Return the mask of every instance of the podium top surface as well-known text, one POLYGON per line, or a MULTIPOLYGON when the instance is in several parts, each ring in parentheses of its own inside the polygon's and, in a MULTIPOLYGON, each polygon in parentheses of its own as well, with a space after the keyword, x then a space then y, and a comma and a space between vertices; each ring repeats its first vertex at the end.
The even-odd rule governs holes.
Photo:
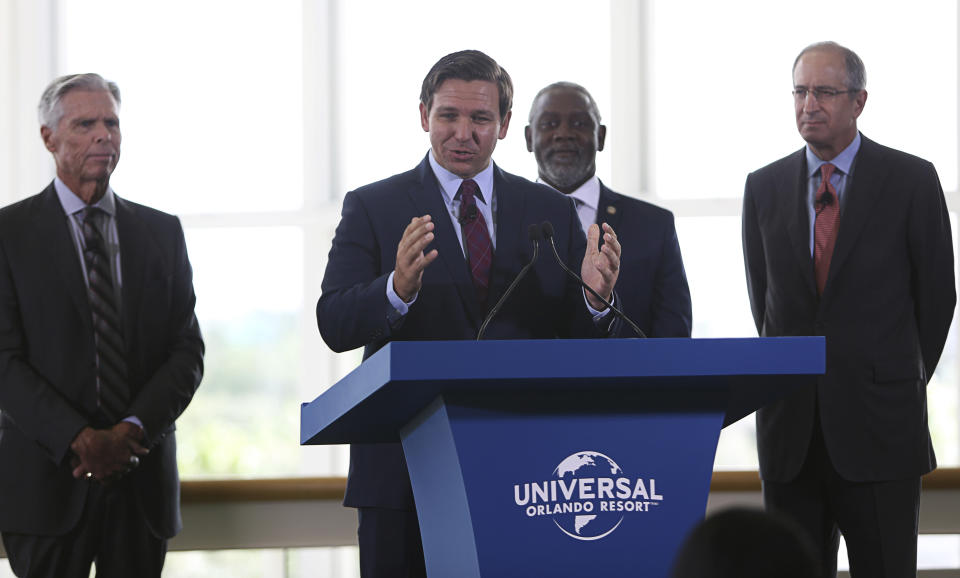
POLYGON ((314 400, 301 406, 301 444, 328 444, 399 441, 398 430, 440 394, 469 394, 492 398, 510 393, 549 394, 560 391, 589 396, 655 390, 663 397, 682 395, 688 390, 729 390, 725 426, 782 396, 784 388, 810 382, 809 376, 825 372, 825 341, 823 337, 782 337, 776 338, 534 340, 462 341, 414 341, 389 343, 314 400))

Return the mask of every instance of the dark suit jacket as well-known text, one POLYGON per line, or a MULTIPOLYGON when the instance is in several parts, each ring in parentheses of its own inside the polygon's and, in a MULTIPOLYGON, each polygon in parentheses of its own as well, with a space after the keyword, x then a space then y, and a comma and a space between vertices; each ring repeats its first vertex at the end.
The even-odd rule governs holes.
POLYGON ((749 297, 760 336, 821 335, 826 336, 826 373, 803 391, 759 411, 757 419, 760 466, 763 479, 780 482, 793 480, 803 464, 812 430, 817 403, 827 450, 837 471, 849 481, 879 481, 915 477, 931 471, 936 465, 927 425, 926 386, 940 358, 955 305, 954 265, 949 218, 938 175, 930 162, 877 144, 864 137, 853 167, 852 183, 845 193, 839 231, 824 293, 819 298, 815 286, 806 200, 806 162, 803 149, 747 176, 743 212, 743 240, 749 297))
MULTIPOLYGON (((94 337, 85 281, 67 219, 52 184, 40 194, 0 210, 0 445, 0 531, 45 535, 61 535, 77 525, 86 499, 88 481, 72 479, 69 446, 79 430, 93 422, 96 406, 94 337)), ((179 487, 175 451, 174 422, 190 401, 202 375, 203 344, 194 312, 192 274, 179 221, 173 216, 118 198, 116 220, 123 278, 121 311, 132 400, 128 411, 143 422, 151 452, 130 475, 146 520, 157 537, 170 538, 180 530, 179 487)))
MULTIPOLYGON (((318 328, 327 344, 337 352, 365 346, 365 358, 391 340, 451 340, 474 339, 485 313, 478 302, 464 256, 429 162, 426 157, 417 168, 347 193, 344 199, 342 214, 330 252, 317 307, 318 328), (434 247, 440 255, 424 272, 422 287, 406 316, 392 327, 387 317, 391 308, 385 294, 388 276, 394 269, 398 243, 412 218, 430 213, 436 225, 434 247)), ((549 220, 553 224, 558 251, 569 267, 579 272, 586 241, 571 201, 556 191, 507 173, 494 166, 494 184, 497 202, 496 241, 487 308, 492 306, 533 253, 527 226, 549 220)), ((588 314, 579 285, 570 281, 548 253, 550 248, 542 247, 540 258, 487 329, 485 339, 529 339, 563 337, 586 337, 599 334, 588 314)), ((412 508, 413 503, 406 466, 400 444, 356 444, 351 447, 351 462, 345 504, 354 507, 412 508)))
POLYGON ((622 248, 621 272, 616 287, 622 310, 639 326, 648 337, 690 337, 692 325, 692 309, 690 293, 684 269, 673 216, 670 211, 646 202, 616 193, 601 183, 597 217, 597 224, 606 222, 615 230, 622 248))

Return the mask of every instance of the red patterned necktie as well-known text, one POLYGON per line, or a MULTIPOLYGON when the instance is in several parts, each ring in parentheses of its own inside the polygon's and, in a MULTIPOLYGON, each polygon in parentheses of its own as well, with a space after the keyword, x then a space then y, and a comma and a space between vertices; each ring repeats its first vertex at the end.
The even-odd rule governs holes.
POLYGON ((839 228, 839 205, 836 190, 829 180, 836 167, 828 162, 821 166, 821 182, 816 194, 815 204, 814 249, 814 258, 815 274, 818 293, 822 295, 826 283, 833 251, 839 228))
POLYGON ((486 303, 493 250, 492 243, 485 219, 476 204, 476 194, 480 191, 477 183, 471 179, 465 179, 459 189, 460 200, 459 215, 458 219, 461 225, 463 241, 467 251, 468 263, 480 303, 486 303))

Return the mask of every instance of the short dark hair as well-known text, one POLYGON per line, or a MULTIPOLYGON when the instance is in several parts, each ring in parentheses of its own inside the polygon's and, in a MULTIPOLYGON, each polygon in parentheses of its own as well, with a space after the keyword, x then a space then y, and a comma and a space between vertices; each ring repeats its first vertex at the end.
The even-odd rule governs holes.
POLYGON ((539 99, 545 94, 555 90, 572 90, 578 92, 587 99, 590 111, 594 118, 595 122, 599 125, 601 121, 601 117, 598 106, 593 97, 585 87, 576 83, 565 81, 559 81, 546 86, 537 93, 532 102, 528 122, 532 122, 535 108, 539 99))
POLYGON ((696 526, 688 536, 676 555, 670 578, 738 578, 758 576, 775 576, 779 578, 821 578, 821 573, 813 545, 795 522, 776 514, 756 509, 739 507, 725 510, 707 518, 696 526))
MULTIPOLYGON (((835 51, 840 53, 844 58, 846 74, 846 89, 850 90, 861 91, 865 89, 866 85, 866 73, 864 64, 858 55, 852 50, 833 41, 825 41, 812 44, 804 48, 795 59, 792 71, 795 71, 797 65, 804 54, 813 51, 835 51)), ((851 99, 856 95, 851 94, 851 99)))
POLYGON ((477 50, 466 50, 449 54, 441 58, 430 70, 424 79, 421 90, 420 101, 426 107, 427 111, 431 109, 433 98, 436 91, 447 79, 455 79, 467 81, 486 81, 493 82, 497 85, 499 97, 499 111, 502 122, 512 108, 513 90, 512 80, 506 70, 500 66, 492 58, 477 50))

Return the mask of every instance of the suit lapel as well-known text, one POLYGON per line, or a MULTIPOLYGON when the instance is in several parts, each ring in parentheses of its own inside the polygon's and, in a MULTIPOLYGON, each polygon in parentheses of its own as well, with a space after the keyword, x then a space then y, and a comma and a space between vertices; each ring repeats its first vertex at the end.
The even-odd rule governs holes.
POLYGON ((418 169, 419 186, 409 192, 412 201, 416 206, 419 215, 428 214, 432 216, 435 227, 435 239, 433 244, 438 251, 438 259, 432 266, 442 265, 452 280, 471 321, 478 328, 483 315, 468 267, 452 221, 449 215, 436 179, 430 166, 428 159, 425 157, 418 169))
POLYGON ((787 231, 793 248, 795 257, 800 264, 801 274, 807 290, 816 295, 816 283, 814 273, 813 261, 810 251, 810 225, 808 209, 807 183, 805 149, 801 149, 791 157, 786 169, 780 173, 777 189, 783 192, 783 198, 778 200, 790 210, 786 222, 787 231))
POLYGON ((486 306, 487 310, 494 305, 505 290, 506 286, 512 281, 513 273, 512 265, 516 256, 525 254, 520 248, 523 241, 527 239, 527 227, 522 224, 524 199, 519 189, 510 190, 502 171, 494 163, 494 186, 497 204, 495 229, 496 233, 496 245, 491 270, 490 289, 486 306))
POLYGON ((600 192, 597 210, 596 221, 598 225, 605 222, 611 226, 615 232, 619 231, 619 227, 622 215, 622 208, 619 204, 619 201, 607 187, 600 181, 600 192))
POLYGON ((137 326, 146 271, 146 264, 148 260, 146 256, 148 244, 153 242, 148 236, 133 207, 121 198, 116 197, 116 222, 120 254, 122 281, 122 302, 121 313, 126 345, 129 350, 132 345, 132 338, 136 335, 135 328, 137 326))
POLYGON ((878 147, 866 137, 861 137, 861 146, 855 161, 851 187, 844 192, 843 210, 841 214, 839 232, 830 265, 827 284, 824 297, 829 296, 833 279, 853 249, 868 217, 872 212, 878 198, 882 195, 888 169, 881 161, 878 147))
POLYGON ((56 270, 62 279, 64 288, 75 305, 86 328, 92 332, 92 321, 86 288, 77 247, 72 237, 72 227, 59 201, 53 183, 44 192, 40 202, 37 223, 37 238, 51 241, 39 244, 46 253, 47 258, 38 262, 54 263, 56 270))

